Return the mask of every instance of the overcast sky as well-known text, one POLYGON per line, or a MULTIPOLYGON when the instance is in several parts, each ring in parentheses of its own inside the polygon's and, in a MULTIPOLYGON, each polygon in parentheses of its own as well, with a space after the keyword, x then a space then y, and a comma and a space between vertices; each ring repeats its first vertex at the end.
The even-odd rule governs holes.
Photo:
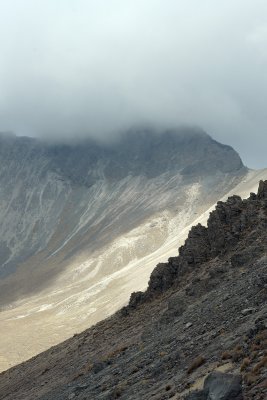
POLYGON ((17 135, 40 136, 77 136, 86 134, 108 136, 119 129, 142 123, 170 126, 185 124, 199 125, 216 139, 233 146, 238 150, 246 164, 252 167, 267 167, 267 0, 262 0, 0 0, 0 131, 14 131, 17 135))

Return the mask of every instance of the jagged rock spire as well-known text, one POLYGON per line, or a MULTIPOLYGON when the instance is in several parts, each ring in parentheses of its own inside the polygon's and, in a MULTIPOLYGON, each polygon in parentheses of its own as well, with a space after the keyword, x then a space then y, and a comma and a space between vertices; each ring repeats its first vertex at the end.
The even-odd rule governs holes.
POLYGON ((267 180, 263 181, 261 180, 259 184, 258 193, 257 195, 259 199, 267 198, 267 180))

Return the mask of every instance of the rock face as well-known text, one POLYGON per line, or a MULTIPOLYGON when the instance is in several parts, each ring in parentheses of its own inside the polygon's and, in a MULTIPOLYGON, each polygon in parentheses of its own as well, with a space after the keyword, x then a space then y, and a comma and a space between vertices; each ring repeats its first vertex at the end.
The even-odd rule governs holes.
POLYGON ((216 209, 211 213, 206 227, 199 225, 192 228, 184 245, 179 248, 179 256, 170 258, 168 262, 159 264, 154 270, 151 275, 147 291, 142 295, 140 294, 131 296, 130 306, 142 301, 149 299, 156 295, 165 291, 172 286, 176 284, 181 276, 191 270, 195 270, 200 265, 226 253, 230 253, 237 245, 241 240, 243 244, 242 253, 235 253, 231 259, 232 266, 240 266, 252 260, 263 252, 265 248, 259 244, 254 247, 253 244, 256 238, 267 229, 267 211, 265 208, 265 203, 267 196, 267 182, 260 181, 258 195, 252 195, 249 199, 244 201, 238 196, 231 196, 225 203, 218 202, 216 209), (250 248, 249 252, 245 249, 250 248))
POLYGON ((206 228, 198 226, 192 230, 184 246, 180 249, 179 256, 159 265, 153 273, 147 291, 133 294, 127 307, 84 332, 20 365, 0 374, 0 396, 6 400, 48 400, 83 399, 109 400, 119 398, 123 400, 163 400, 167 399, 214 400, 265 400, 267 395, 266 374, 267 359, 266 355, 267 335, 267 198, 263 194, 267 187, 267 180, 260 183, 259 192, 244 200, 234 196, 224 203, 219 203, 216 210, 211 214, 206 228), (201 251, 198 257, 197 248, 201 251))

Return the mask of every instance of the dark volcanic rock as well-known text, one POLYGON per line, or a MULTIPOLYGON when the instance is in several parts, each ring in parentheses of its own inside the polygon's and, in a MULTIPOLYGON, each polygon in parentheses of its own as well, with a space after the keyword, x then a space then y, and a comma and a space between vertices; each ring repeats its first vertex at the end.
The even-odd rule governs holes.
POLYGON ((262 181, 260 181, 258 191, 257 197, 260 199, 266 199, 267 197, 267 187, 266 182, 262 181))
POLYGON ((241 376, 239 376, 217 372, 212 372, 206 379, 204 384, 204 388, 208 393, 207 400, 243 400, 242 387, 242 380, 241 376))
POLYGON ((247 200, 243 200, 238 196, 229 197, 226 202, 218 202, 215 210, 210 215, 206 227, 199 224, 191 229, 184 245, 179 248, 179 256, 170 258, 167 263, 160 263, 154 270, 151 275, 147 290, 143 297, 139 293, 139 302, 145 301, 165 291, 174 285, 177 285, 182 275, 204 263, 217 257, 222 257, 225 253, 229 252, 237 246, 240 241, 245 240, 245 246, 241 247, 240 252, 235 252, 231 258, 231 262, 234 267, 240 267, 260 256, 264 251, 265 248, 260 243, 254 244, 257 237, 262 234, 262 230, 267 230, 267 207, 265 194, 267 193, 267 181, 261 181, 258 194, 254 197, 253 195, 247 200))
POLYGON ((201 391, 195 392, 186 397, 186 400, 243 400, 242 387, 242 380, 241 376, 234 375, 217 372, 212 372, 205 380, 204 385, 204 389, 201 391))
POLYGON ((138 304, 140 304, 142 302, 144 295, 144 293, 140 291, 138 292, 133 292, 130 297, 129 304, 129 308, 136 308, 138 304))

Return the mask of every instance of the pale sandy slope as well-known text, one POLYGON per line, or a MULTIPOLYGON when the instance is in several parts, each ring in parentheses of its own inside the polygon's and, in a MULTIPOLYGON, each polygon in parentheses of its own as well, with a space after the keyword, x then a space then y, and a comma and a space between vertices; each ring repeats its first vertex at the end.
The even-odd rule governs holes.
MULTIPOLYGON (((184 241, 191 226, 200 223, 205 224, 209 214, 215 205, 201 214, 201 209, 206 209, 203 204, 197 207, 199 187, 196 183, 189 190, 183 212, 176 214, 169 211, 162 212, 138 227, 118 238, 110 245, 92 258, 88 259, 82 255, 69 265, 65 272, 61 275, 46 289, 24 300, 1 312, 0 317, 0 333, 1 337, 0 350, 0 370, 5 369, 34 355, 84 329, 111 314, 127 302, 131 292, 145 289, 151 272, 158 262, 165 261, 171 256, 177 255, 178 248, 184 241), (143 247, 148 245, 151 250, 149 255, 143 256, 144 252, 143 247), (124 268, 116 269, 116 261, 118 265, 125 264, 124 268)), ((233 194, 237 194, 244 198, 252 192, 256 192, 259 180, 267 178, 267 169, 258 171, 249 171, 246 177, 231 192, 227 193, 222 200, 233 194)))

